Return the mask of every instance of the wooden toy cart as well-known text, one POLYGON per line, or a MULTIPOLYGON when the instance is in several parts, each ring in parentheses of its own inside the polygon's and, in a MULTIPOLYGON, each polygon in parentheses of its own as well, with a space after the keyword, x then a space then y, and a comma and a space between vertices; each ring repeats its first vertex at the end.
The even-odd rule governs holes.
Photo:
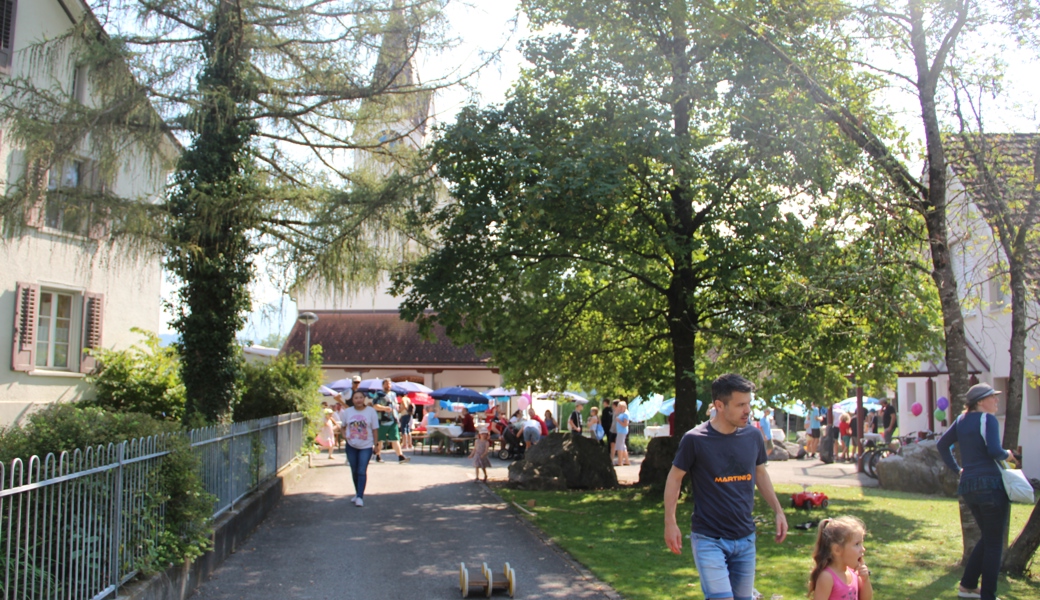
POLYGON ((460 563, 459 581, 462 597, 467 598, 471 592, 483 593, 487 597, 491 597, 494 591, 507 592, 510 597, 514 597, 516 588, 515 573, 507 561, 500 575, 491 571, 486 563, 482 563, 480 569, 471 573, 464 563, 460 563))

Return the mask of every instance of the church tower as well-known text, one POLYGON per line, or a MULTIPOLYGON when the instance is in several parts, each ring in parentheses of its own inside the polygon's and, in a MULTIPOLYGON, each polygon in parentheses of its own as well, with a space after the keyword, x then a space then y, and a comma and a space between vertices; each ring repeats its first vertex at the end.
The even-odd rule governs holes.
MULTIPOLYGON (((385 276, 375 288, 364 288, 352 293, 342 290, 330 290, 322 281, 312 281, 296 289, 294 294, 299 312, 313 312, 319 319, 310 326, 310 343, 322 346, 326 382, 359 374, 362 378, 390 377, 396 381, 408 380, 434 388, 457 385, 483 390, 502 386, 501 376, 487 365, 487 357, 478 355, 472 346, 455 346, 440 327, 435 328, 433 341, 423 339, 414 323, 402 321, 399 316, 399 300, 388 293, 389 281, 385 276)), ((402 6, 401 0, 394 0, 373 72, 374 97, 364 100, 359 108, 354 135, 359 147, 354 154, 353 180, 362 185, 388 177, 427 143, 432 112, 433 92, 421 88, 415 64, 420 29, 409 23, 409 14, 402 6)), ((298 322, 290 333, 283 350, 303 352, 308 327, 298 322)))

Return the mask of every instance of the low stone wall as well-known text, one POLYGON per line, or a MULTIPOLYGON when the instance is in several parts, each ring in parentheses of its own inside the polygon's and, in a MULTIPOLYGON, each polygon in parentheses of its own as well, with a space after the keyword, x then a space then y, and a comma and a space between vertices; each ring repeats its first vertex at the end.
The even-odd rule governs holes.
POLYGON ((286 492, 293 488, 309 467, 309 457, 303 457, 295 460, 257 490, 236 504, 236 510, 224 514, 214 523, 213 548, 202 556, 192 562, 174 566, 147 579, 130 583, 122 589, 118 595, 119 600, 184 600, 191 596, 200 583, 216 570, 230 554, 234 552, 255 530, 286 492))

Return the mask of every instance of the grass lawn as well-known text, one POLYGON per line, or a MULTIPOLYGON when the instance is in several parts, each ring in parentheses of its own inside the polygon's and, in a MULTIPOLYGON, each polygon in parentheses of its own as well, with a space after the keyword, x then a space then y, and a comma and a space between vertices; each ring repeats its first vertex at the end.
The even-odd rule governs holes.
MULTIPOLYGON (((850 514, 861 518, 867 526, 867 559, 877 600, 948 598, 954 600, 961 570, 957 565, 961 544, 957 500, 875 489, 813 486, 813 490, 828 493, 831 507, 810 513, 792 508, 785 509, 792 532, 782 545, 773 543, 774 523, 770 509, 756 493, 755 515, 760 515, 756 588, 768 599, 777 593, 788 600, 806 597, 815 529, 805 533, 792 527, 811 519, 850 514)), ((589 492, 527 492, 500 488, 496 491, 508 501, 515 501, 536 515, 530 519, 557 543, 628 600, 667 598, 702 598, 699 581, 689 549, 689 540, 684 538, 684 555, 674 556, 663 543, 663 508, 661 496, 639 488, 589 492)), ((1040 598, 1040 575, 1015 580, 1001 575, 997 594, 1005 600, 1035 600, 1040 598)), ((1012 536, 1021 530, 1032 507, 1013 504, 1011 526, 1012 536)), ((800 485, 776 485, 782 503, 789 506, 790 494, 801 490, 800 485)), ((684 503, 679 506, 680 525, 688 530, 692 504, 684 503)))

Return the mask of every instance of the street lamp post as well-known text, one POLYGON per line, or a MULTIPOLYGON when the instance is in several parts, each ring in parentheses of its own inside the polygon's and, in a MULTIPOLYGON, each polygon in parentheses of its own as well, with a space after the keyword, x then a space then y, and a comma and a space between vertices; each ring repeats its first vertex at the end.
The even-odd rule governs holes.
POLYGON ((310 347, 310 333, 311 325, 319 320, 318 316, 314 313, 309 311, 300 313, 297 320, 306 326, 304 359, 305 357, 305 365, 309 365, 310 347))

